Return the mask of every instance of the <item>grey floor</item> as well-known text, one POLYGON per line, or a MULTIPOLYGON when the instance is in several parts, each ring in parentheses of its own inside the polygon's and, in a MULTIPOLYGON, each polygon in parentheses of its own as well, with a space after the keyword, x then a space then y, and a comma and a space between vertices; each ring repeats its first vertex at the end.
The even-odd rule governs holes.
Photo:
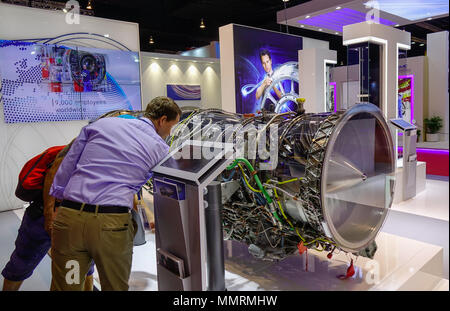
MULTIPOLYGON (((9 260, 10 256, 14 249, 15 245, 14 245, 20 225, 21 221, 14 211, 9 211, 0 213, 0 267, 1 271, 9 260)), ((51 260, 49 256, 45 256, 44 258, 35 270, 32 276, 23 283, 21 290, 28 291, 47 291, 50 289, 51 279, 51 260)), ((0 274, 0 283, 2 287, 4 278, 0 274)))

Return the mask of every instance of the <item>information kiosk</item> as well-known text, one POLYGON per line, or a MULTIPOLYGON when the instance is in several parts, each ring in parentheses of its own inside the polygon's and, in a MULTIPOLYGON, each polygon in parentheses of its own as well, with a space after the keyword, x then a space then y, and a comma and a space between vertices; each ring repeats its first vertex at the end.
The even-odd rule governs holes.
POLYGON ((403 167, 402 194, 402 201, 415 197, 416 193, 416 180, 417 158, 416 148, 417 136, 417 130, 416 126, 402 119, 390 119, 391 123, 399 130, 403 133, 403 146, 398 149, 403 148, 403 159, 402 163, 403 167))
POLYGON ((220 211, 217 207, 221 205, 220 183, 213 182, 219 174, 225 170, 232 160, 233 145, 229 144, 195 141, 189 140, 168 154, 153 170, 155 228, 158 290, 224 290, 224 281, 219 281, 223 285, 212 284, 210 276, 207 283, 207 274, 213 273, 211 268, 207 271, 208 262, 221 263, 222 267, 212 266, 221 270, 217 275, 224 275, 222 230, 220 218, 220 211), (205 213, 210 205, 211 210, 207 214, 210 218, 205 220, 205 213), (206 222, 215 223, 209 228, 207 233, 206 222), (208 184, 215 193, 208 195, 208 184))

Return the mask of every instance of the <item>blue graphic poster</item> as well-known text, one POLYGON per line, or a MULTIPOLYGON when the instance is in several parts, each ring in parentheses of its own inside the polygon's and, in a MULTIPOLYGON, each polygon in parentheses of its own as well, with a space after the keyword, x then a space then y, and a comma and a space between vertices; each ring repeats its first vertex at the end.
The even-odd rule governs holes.
POLYGON ((298 50, 302 50, 302 37, 269 31, 234 25, 235 84, 236 90, 236 113, 257 113, 263 109, 269 111, 284 112, 296 109, 295 99, 299 97, 298 90, 298 50))
POLYGON ((118 109, 141 110, 140 77, 139 60, 138 53, 126 51, 52 45, 26 42, 0 40, 0 69, 1 91, 5 123, 83 120, 92 120, 107 112, 118 109))
POLYGON ((200 85, 182 85, 168 84, 167 87, 167 96, 173 99, 174 100, 201 100, 201 89, 200 85))

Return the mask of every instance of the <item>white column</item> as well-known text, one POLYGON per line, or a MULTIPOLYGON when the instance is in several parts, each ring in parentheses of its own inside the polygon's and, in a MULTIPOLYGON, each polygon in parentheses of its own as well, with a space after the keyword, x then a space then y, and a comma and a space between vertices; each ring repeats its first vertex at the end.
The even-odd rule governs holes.
POLYGON ((236 112, 236 103, 235 80, 234 55, 233 23, 219 28, 220 48, 220 61, 221 83, 221 97, 222 109, 231 112, 236 112))
POLYGON ((304 107, 307 113, 311 113, 326 112, 326 64, 337 64, 337 52, 333 50, 318 48, 302 49, 298 51, 299 63, 299 95, 301 98, 305 98, 306 102, 304 107))
POLYGON ((427 35, 427 49, 428 71, 428 118, 435 116, 439 116, 444 120, 443 127, 440 131, 440 140, 449 141, 449 94, 448 90, 449 68, 449 31, 442 31, 442 32, 432 33, 427 35))
POLYGON ((382 95, 380 108, 387 119, 397 118, 398 71, 398 53, 399 49, 410 50, 410 41, 411 33, 388 26, 374 23, 363 22, 349 25, 343 27, 343 45, 347 46, 358 43, 367 42, 382 45, 382 56, 381 85, 382 95))

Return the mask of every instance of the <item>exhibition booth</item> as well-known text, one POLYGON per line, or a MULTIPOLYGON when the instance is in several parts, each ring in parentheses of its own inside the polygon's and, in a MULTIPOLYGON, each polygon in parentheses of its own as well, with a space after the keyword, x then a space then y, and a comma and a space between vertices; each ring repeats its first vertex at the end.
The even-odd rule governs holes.
MULTIPOLYGON (((68 22, 66 13, 0 3, 0 202, 0 237, 0 264, 5 265, 14 247, 14 241, 27 204, 15 196, 18 174, 26 162, 49 147, 68 144, 84 126, 111 111, 121 111, 126 114, 145 110, 148 103, 157 96, 169 96, 182 108, 183 116, 169 136, 170 153, 153 169, 153 178, 143 189, 142 204, 155 216, 153 232, 143 206, 138 207, 141 241, 134 246, 130 290, 428 290, 448 290, 448 170, 448 31, 428 35, 427 56, 405 57, 411 46, 411 35, 389 25, 363 21, 342 27, 342 44, 347 47, 347 66, 339 65, 336 51, 331 50, 327 41, 233 24, 219 27, 219 42, 179 54, 141 52, 138 24, 82 15, 68 22), (442 134, 435 143, 424 121, 439 115, 443 120, 442 134), (175 158, 185 150, 203 155, 198 158, 175 158), (205 140, 211 156, 205 157, 205 145, 199 140, 205 140)), ((21 290, 49 290, 51 278, 51 259, 47 255, 21 290)), ((99 275, 94 271, 95 287, 100 288, 99 275)), ((290 23, 296 19, 295 11, 288 13, 290 23)))

